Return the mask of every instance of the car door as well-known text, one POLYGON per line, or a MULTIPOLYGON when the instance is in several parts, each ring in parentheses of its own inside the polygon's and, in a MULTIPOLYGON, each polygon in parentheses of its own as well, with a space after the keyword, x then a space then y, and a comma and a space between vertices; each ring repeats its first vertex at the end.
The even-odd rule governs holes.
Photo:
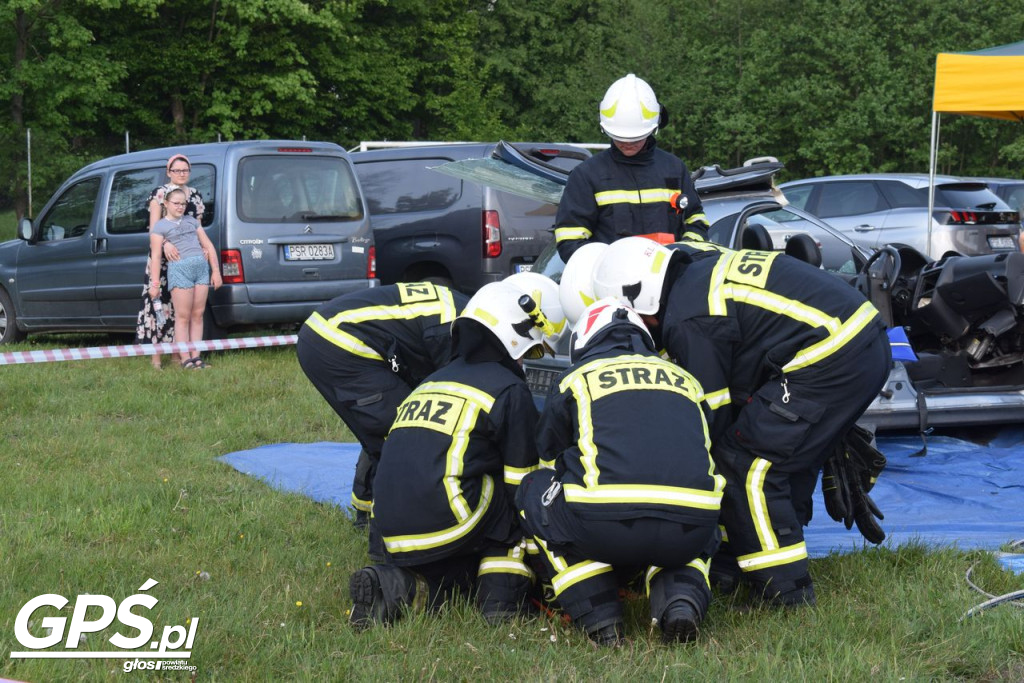
POLYGON ((142 289, 149 245, 149 214, 147 203, 152 190, 166 180, 163 165, 155 164, 148 168, 119 169, 113 175, 106 203, 102 234, 97 241, 98 272, 97 277, 97 297, 100 314, 105 326, 115 328, 129 328, 134 324, 141 306, 142 289))
POLYGON ((96 297, 97 237, 99 230, 98 198, 103 181, 102 173, 79 180, 65 189, 50 204, 35 224, 36 242, 25 242, 19 250, 14 288, 22 304, 22 318, 29 327, 37 326, 79 328, 97 328, 101 325, 96 297))
POLYGON ((816 185, 818 192, 811 212, 862 246, 874 248, 880 245, 883 239, 881 235, 889 207, 874 181, 866 179, 822 182, 816 185))
POLYGON ((879 246, 890 244, 908 245, 924 253, 927 249, 928 211, 928 188, 916 188, 898 180, 878 180, 876 183, 890 208, 885 216, 878 242, 879 246))

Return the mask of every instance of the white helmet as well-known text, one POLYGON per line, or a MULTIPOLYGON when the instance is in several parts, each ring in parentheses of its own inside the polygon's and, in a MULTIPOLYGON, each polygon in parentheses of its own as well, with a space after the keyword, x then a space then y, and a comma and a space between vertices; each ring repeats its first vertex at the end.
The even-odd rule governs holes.
POLYGON ((598 298, 612 297, 634 309, 641 314, 656 314, 660 307, 660 301, 672 251, 646 237, 632 236, 615 241, 605 250, 594 269, 594 293, 598 298))
POLYGON ((552 349, 567 331, 572 322, 567 323, 559 295, 559 286, 550 278, 538 273, 522 272, 507 277, 502 281, 515 286, 532 299, 534 306, 524 309, 536 323, 537 330, 552 349))
POLYGON ((651 335, 640 316, 636 311, 613 298, 609 297, 597 301, 586 308, 574 326, 570 341, 570 356, 574 363, 588 345, 599 340, 610 327, 620 325, 632 325, 642 333, 641 338, 649 350, 655 351, 655 344, 651 335))
POLYGON ((661 108, 651 87, 643 80, 638 78, 632 73, 614 82, 608 89, 599 107, 601 127, 604 133, 614 140, 622 142, 632 142, 642 140, 656 132, 659 124, 661 108))
POLYGON ((506 282, 493 282, 483 286, 471 297, 463 311, 453 324, 458 325, 460 319, 475 320, 486 328, 499 340, 513 360, 518 360, 532 351, 529 357, 539 357, 544 354, 543 335, 534 322, 518 303, 525 294, 520 288, 506 282))
POLYGON ((594 269, 598 260, 607 248, 608 244, 596 242, 588 242, 576 250, 571 256, 562 273, 559 286, 559 294, 561 305, 566 317, 570 324, 575 324, 583 310, 596 300, 593 284, 593 277, 594 269))

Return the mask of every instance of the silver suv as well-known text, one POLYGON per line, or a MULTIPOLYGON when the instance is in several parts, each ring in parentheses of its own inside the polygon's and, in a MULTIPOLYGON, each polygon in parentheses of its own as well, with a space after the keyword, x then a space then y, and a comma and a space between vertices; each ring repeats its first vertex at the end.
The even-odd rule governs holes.
POLYGON ((821 218, 859 244, 874 249, 890 244, 907 245, 936 259, 950 252, 968 255, 1018 251, 1019 214, 983 183, 946 176, 935 176, 934 214, 928 218, 929 175, 925 174, 861 174, 822 177, 788 182, 779 185, 791 204, 821 218), (931 245, 928 249, 928 230, 929 220, 931 224, 931 245))

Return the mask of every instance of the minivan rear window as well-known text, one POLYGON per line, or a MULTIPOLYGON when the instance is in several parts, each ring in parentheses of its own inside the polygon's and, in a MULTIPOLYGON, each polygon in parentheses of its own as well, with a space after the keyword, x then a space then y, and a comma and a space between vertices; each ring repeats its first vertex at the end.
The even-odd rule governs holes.
POLYGON ((462 181, 428 168, 441 165, 452 160, 441 158, 418 158, 405 160, 383 160, 379 162, 366 162, 357 164, 360 183, 366 195, 370 214, 390 214, 423 211, 436 211, 449 207, 461 197, 462 181))
POLYGON ((255 223, 307 223, 313 221, 353 221, 363 219, 363 206, 351 166, 341 157, 303 155, 270 155, 245 157, 239 164, 237 211, 242 220, 255 223))

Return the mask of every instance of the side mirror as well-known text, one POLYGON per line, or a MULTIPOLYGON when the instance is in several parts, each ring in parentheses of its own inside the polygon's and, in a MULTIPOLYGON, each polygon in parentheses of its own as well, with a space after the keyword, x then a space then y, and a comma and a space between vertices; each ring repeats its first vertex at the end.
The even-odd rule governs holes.
POLYGON ((18 226, 18 237, 23 240, 30 241, 32 237, 33 226, 31 220, 27 218, 22 218, 18 226))

